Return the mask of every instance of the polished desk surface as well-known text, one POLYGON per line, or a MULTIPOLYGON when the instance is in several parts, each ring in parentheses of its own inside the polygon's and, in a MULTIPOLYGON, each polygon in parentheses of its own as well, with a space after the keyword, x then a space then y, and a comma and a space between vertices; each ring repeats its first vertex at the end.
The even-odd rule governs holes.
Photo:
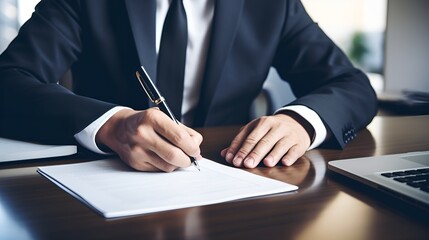
MULTIPOLYGON (((35 160, 28 162, 0 164, 0 239, 172 239, 429 239, 429 212, 381 193, 328 171, 327 164, 329 160, 416 151, 429 150, 429 116, 415 116, 413 117, 376 117, 366 130, 361 131, 357 138, 343 150, 334 150, 320 149, 308 151, 297 163, 290 167, 279 166, 272 168, 259 167, 248 171, 261 175, 298 185, 300 189, 296 192, 265 197, 183 209, 116 219, 105 219, 43 177, 36 173, 37 166, 84 161, 85 158, 75 156, 70 158, 35 160)), ((205 157, 222 162, 219 153, 231 140, 237 131, 238 127, 198 129, 205 136, 202 148, 205 157)))

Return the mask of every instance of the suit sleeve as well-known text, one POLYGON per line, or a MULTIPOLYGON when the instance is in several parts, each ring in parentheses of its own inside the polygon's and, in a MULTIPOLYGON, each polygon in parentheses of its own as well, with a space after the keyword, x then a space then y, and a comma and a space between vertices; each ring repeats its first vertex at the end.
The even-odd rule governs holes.
POLYGON ((285 22, 283 32, 273 64, 281 77, 289 82, 297 99, 289 105, 304 105, 318 113, 332 135, 332 142, 335 147, 343 147, 356 136, 357 131, 365 127, 372 119, 376 113, 377 109, 376 97, 368 79, 363 72, 353 67, 353 66, 343 52, 334 44, 312 20, 306 12, 300 1, 290 0, 287 5, 285 22))
POLYGON ((82 129, 114 106, 111 104, 76 95, 57 83, 64 74, 78 58, 82 49, 81 38, 82 32, 79 1, 51 0, 44 0, 38 4, 30 20, 25 23, 18 35, 0 57, 0 135, 7 137, 56 143, 69 143, 74 141, 73 135, 82 129))

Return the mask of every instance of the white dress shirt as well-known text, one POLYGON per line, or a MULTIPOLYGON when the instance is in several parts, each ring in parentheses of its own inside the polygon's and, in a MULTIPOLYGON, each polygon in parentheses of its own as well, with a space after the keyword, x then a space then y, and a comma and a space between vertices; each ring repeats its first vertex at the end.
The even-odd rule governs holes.
MULTIPOLYGON (((196 107, 199 100, 199 95, 206 59, 209 41, 211 33, 211 29, 214 12, 214 0, 183 0, 184 7, 187 15, 188 29, 188 42, 186 56, 185 74, 183 98, 182 109, 182 122, 185 124, 189 123, 193 116, 193 111, 196 107)), ((77 141, 83 146, 96 153, 107 154, 99 149, 95 141, 95 137, 98 131, 107 120, 116 113, 127 107, 115 107, 110 110, 90 124, 83 130, 74 136, 77 141)), ((296 112, 308 121, 312 125, 315 130, 315 135, 309 148, 310 149, 317 147, 324 141, 327 135, 327 130, 317 113, 305 106, 298 105, 281 108, 277 111, 290 110, 296 112)), ((159 49, 163 24, 170 4, 170 0, 157 0, 156 21, 156 50, 158 54, 159 49)))

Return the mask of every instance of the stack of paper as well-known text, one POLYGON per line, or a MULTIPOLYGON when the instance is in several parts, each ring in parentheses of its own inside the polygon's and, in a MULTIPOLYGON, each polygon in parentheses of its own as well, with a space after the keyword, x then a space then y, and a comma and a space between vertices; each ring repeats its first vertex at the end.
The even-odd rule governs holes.
POLYGON ((71 155, 77 153, 77 147, 74 145, 47 145, 32 143, 3 138, 0 138, 0 162, 5 162, 23 160, 28 160, 33 159, 54 157, 71 155))

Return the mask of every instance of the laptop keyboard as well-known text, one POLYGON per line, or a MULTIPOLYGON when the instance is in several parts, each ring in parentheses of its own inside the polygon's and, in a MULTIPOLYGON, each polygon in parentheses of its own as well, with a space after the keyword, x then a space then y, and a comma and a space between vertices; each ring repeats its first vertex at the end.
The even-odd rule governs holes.
POLYGON ((427 193, 429 193, 429 168, 419 168, 421 169, 417 169, 401 171, 389 172, 381 173, 382 176, 393 179, 394 180, 405 184, 411 187, 418 189, 427 193))

